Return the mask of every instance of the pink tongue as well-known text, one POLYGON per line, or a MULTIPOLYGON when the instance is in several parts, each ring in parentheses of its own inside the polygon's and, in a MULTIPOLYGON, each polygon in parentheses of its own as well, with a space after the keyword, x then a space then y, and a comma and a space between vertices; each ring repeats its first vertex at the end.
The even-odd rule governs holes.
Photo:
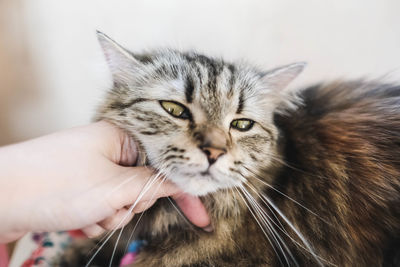
POLYGON ((203 204, 198 197, 196 197, 185 193, 173 198, 181 210, 185 215, 189 221, 198 227, 203 228, 209 227, 211 223, 210 219, 206 210, 203 204))

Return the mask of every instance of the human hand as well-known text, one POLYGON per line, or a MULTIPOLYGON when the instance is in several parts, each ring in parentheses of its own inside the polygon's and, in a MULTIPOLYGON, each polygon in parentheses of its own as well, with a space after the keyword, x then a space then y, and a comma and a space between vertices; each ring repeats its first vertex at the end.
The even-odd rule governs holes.
POLYGON ((81 229, 89 236, 96 236, 108 230, 123 226, 129 222, 133 215, 148 208, 160 197, 172 196, 190 221, 197 226, 204 228, 210 224, 210 220, 204 207, 198 198, 183 193, 175 185, 161 177, 154 179, 154 171, 145 167, 131 167, 136 161, 137 153, 135 144, 125 133, 107 122, 102 121, 85 126, 63 131, 21 143, 0 148, 0 214, 2 222, 0 226, 0 242, 8 242, 16 239, 30 231, 54 231, 76 229, 81 229), (140 192, 152 181, 153 183, 144 194, 140 192), (127 208, 137 201, 132 214, 127 208))

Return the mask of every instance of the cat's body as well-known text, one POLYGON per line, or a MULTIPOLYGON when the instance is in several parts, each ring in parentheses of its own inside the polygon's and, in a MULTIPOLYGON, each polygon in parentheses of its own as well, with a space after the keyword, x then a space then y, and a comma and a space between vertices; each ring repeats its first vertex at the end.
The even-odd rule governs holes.
MULTIPOLYGON (((400 266, 400 87, 372 82, 345 82, 314 86, 293 94, 284 91, 286 84, 297 75, 302 66, 298 64, 274 70, 266 74, 199 55, 174 52, 136 57, 136 64, 115 64, 127 69, 113 67, 116 50, 108 45, 116 45, 101 35, 101 41, 114 76, 114 89, 100 110, 98 118, 108 120, 132 134, 146 153, 152 166, 172 177, 176 175, 174 182, 193 194, 197 188, 210 215, 214 231, 209 233, 192 226, 167 199, 161 199, 142 216, 133 237, 146 240, 147 244, 141 251, 133 266, 331 266, 400 266), (166 112, 170 101, 181 103, 190 111, 189 116, 176 118, 166 112), (138 77, 126 70, 136 68, 139 61, 146 66, 138 77), (147 94, 143 91, 147 83, 156 84, 151 90, 167 91, 147 94), (206 165, 206 172, 195 169, 206 165), (165 77, 174 81, 166 85, 165 77), (214 178, 219 171, 222 179, 214 178), (210 158, 216 150, 218 157, 210 158), (193 171, 185 170, 187 164, 193 171)), ((112 249, 105 249, 93 260, 98 265, 108 266, 112 249)), ((89 260, 70 253, 64 258, 73 267, 89 260)), ((119 242, 117 255, 123 253, 126 242, 119 242)), ((126 57, 133 59, 125 50, 118 50, 126 57)), ((137 215, 129 227, 136 226, 137 215)), ((82 246, 92 249, 93 243, 82 246)), ((129 229, 124 236, 129 238, 129 229)))

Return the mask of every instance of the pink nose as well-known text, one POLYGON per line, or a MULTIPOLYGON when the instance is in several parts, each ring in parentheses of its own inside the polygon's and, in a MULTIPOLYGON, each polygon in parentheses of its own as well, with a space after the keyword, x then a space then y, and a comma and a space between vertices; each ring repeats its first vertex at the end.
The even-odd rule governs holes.
POLYGON ((219 157, 226 153, 226 151, 225 149, 221 149, 212 147, 201 147, 202 151, 207 155, 208 161, 210 165, 216 162, 219 157))

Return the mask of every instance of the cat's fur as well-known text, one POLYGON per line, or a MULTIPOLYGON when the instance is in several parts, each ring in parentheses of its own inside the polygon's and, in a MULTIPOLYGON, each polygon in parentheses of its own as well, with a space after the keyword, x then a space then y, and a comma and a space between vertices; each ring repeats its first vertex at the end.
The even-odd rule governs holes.
MULTIPOLYGON (((113 74, 114 85, 100 109, 97 119, 106 119, 130 133, 146 155, 148 164, 162 172, 189 193, 200 195, 210 215, 214 231, 209 233, 193 226, 165 199, 161 199, 142 216, 133 238, 145 239, 148 243, 139 254, 134 266, 301 266, 400 266, 400 86, 373 82, 358 81, 323 84, 296 91, 286 89, 287 84, 302 70, 304 64, 293 64, 264 73, 245 64, 233 64, 194 53, 184 53, 168 50, 139 55, 133 55, 100 33, 99 38, 113 74), (191 118, 185 120, 173 117, 161 107, 159 100, 169 100, 181 103, 191 111, 191 118), (225 151, 205 174, 209 162, 202 146, 216 147, 225 151), (242 132, 230 127, 231 120, 246 118, 256 121, 250 130, 242 132), (252 197, 259 203, 258 208, 248 200, 252 197), (307 241, 302 240, 293 229, 297 229, 307 241), (270 226, 260 218, 267 215, 270 226), (272 206, 278 207, 283 216, 272 206)), ((88 241, 70 249, 63 258, 63 266, 84 265, 88 260, 85 253, 95 245, 88 241)), ((94 260, 95 265, 108 266, 112 248, 102 250, 94 260)), ((128 230, 118 246, 117 259, 123 253, 130 231, 128 230)), ((139 216, 127 227, 132 228, 139 216)))

